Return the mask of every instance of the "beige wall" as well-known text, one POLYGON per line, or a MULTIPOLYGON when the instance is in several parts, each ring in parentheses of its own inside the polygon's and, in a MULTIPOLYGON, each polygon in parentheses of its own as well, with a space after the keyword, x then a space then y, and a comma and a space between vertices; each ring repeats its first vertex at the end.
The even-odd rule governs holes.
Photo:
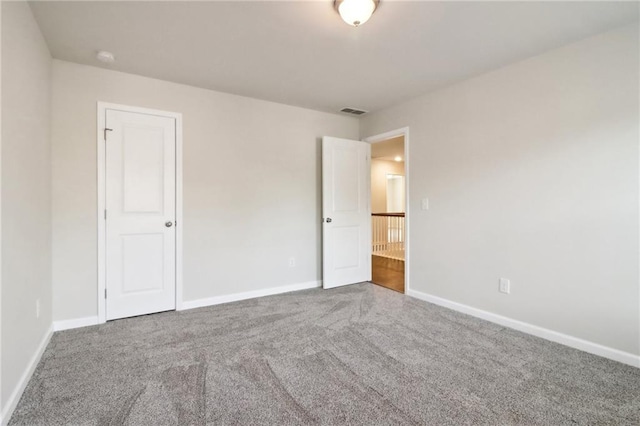
POLYGON ((639 251, 638 247, 639 223, 638 147, 639 87, 638 26, 634 26, 599 35, 506 67, 364 117, 361 123, 361 136, 366 137, 405 126, 410 126, 410 172, 411 240, 410 285, 412 289, 556 331, 633 354, 640 354, 639 251), (499 276, 511 279, 511 295, 497 293, 499 276), (430 210, 420 210, 421 198, 429 196, 430 210))
POLYGON ((63 320, 97 315, 96 226, 96 101, 102 101, 183 113, 184 130, 184 300, 188 301, 317 280, 321 279, 320 224, 320 137, 326 135, 357 139, 359 131, 358 119, 324 113, 191 87, 148 78, 53 60, 53 264, 54 320, 63 320), (289 268, 289 257, 296 257, 296 267, 289 268))
POLYGON ((51 57, 38 27, 26 2, 2 2, 2 172, 1 187, 2 209, 2 258, 1 379, 1 404, 3 412, 8 409, 7 402, 17 388, 21 375, 26 372, 29 362, 51 326, 51 188, 50 123, 51 57), (36 299, 41 302, 40 318, 36 318, 36 299))
POLYGON ((373 213, 381 213, 387 211, 387 198, 386 194, 387 186, 387 174, 395 174, 404 175, 404 162, 389 161, 387 160, 371 159, 371 208, 373 213))

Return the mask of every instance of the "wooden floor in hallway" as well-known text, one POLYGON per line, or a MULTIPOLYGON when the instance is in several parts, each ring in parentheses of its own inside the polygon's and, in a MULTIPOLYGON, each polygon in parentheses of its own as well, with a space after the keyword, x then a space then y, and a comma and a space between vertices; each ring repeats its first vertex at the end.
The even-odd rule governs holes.
POLYGON ((380 256, 372 255, 372 283, 403 293, 405 288, 404 273, 405 262, 402 260, 397 260, 385 258, 380 256))

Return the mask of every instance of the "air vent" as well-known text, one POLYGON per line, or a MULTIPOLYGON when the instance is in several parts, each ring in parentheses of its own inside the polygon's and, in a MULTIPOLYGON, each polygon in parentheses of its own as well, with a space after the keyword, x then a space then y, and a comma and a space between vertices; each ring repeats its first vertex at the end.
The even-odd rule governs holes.
POLYGON ((360 115, 367 113, 367 111, 350 108, 345 107, 339 111, 345 113, 359 116, 360 115))

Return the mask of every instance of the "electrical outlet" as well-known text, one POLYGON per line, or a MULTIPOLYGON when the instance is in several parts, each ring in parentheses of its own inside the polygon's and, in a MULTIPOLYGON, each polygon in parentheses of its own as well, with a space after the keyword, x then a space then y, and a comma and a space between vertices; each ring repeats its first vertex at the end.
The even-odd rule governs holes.
POLYGON ((429 199, 427 198, 423 198, 421 202, 421 209, 424 210, 429 210, 429 199))
POLYGON ((40 315, 40 301, 38 298, 36 301, 36 318, 39 319, 40 315))
POLYGON ((294 257, 290 257, 292 258, 289 258, 289 267, 293 268, 294 267, 296 266, 296 259, 294 257))
POLYGON ((510 294, 510 280, 509 280, 505 278, 500 278, 499 281, 499 291, 506 294, 510 294))

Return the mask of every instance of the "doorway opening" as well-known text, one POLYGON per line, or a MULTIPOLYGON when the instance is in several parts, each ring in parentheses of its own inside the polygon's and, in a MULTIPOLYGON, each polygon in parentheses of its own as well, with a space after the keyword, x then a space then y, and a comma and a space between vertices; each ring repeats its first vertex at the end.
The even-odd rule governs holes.
POLYGON ((405 294, 406 244, 406 164, 405 133, 394 136, 371 140, 371 203, 372 247, 371 261, 372 269, 371 281, 376 284, 405 294))

